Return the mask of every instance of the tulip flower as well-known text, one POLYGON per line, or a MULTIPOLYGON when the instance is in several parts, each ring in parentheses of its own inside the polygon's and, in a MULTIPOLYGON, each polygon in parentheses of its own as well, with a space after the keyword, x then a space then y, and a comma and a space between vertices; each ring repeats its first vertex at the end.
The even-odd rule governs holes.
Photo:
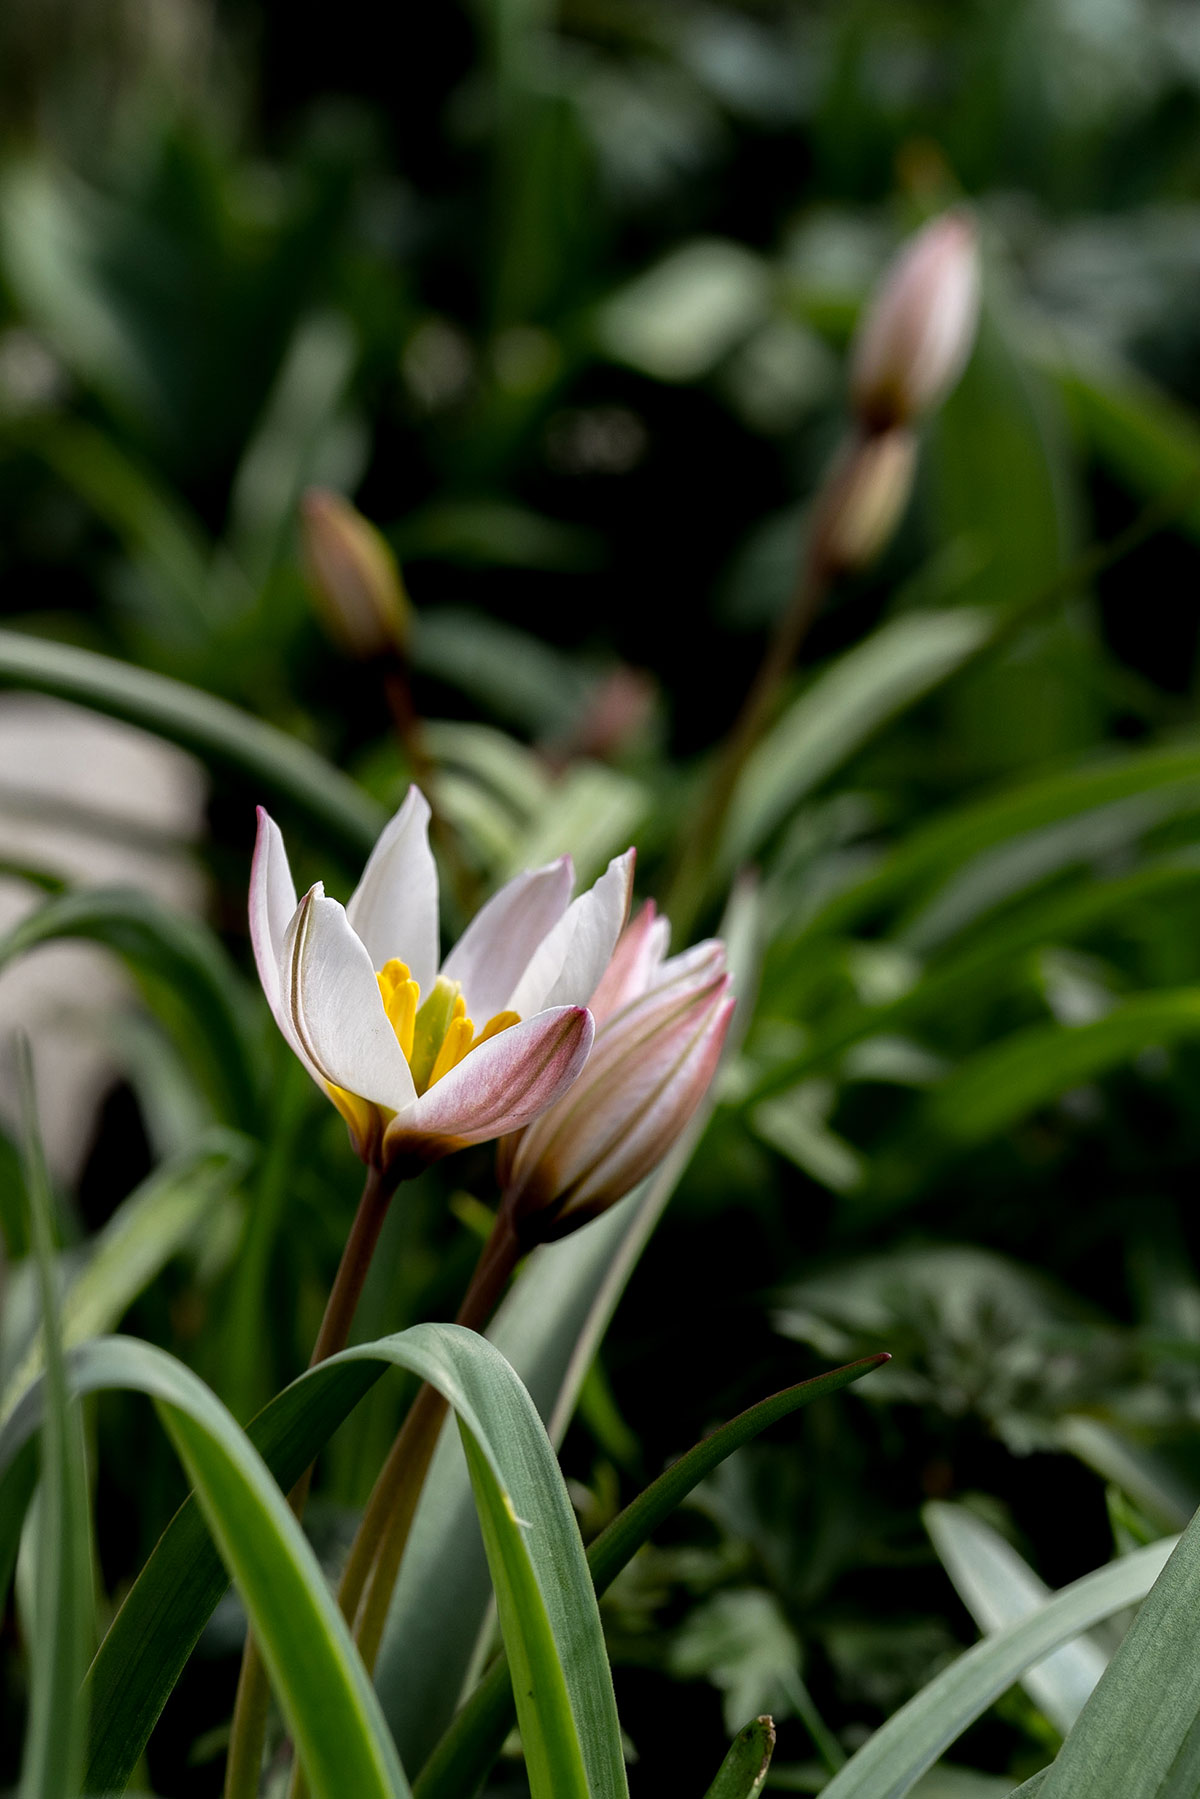
POLYGON ((973 346, 979 310, 979 261, 976 228, 967 214, 954 210, 930 221, 912 238, 889 267, 858 334, 852 361, 851 396, 859 420, 868 433, 910 424, 917 415, 940 403, 960 375, 973 346))
POLYGON ((612 960, 591 999, 598 1032, 587 1064, 573 1087, 526 1128, 503 1139, 498 1152, 498 1174, 514 1229, 526 1244, 558 1238, 619 1200, 661 1160, 695 1111, 714 1074, 734 1007, 723 943, 713 939, 664 961, 669 927, 650 901, 622 935, 612 960))
POLYGON ((587 1003, 609 962, 628 912, 634 852, 617 857, 589 891, 572 901, 573 874, 569 857, 518 875, 485 904, 439 969, 437 872, 428 841, 429 806, 415 786, 376 844, 356 890, 345 909, 316 884, 298 903, 281 834, 261 808, 250 892, 251 936, 260 979, 279 1029, 308 1071, 342 1114, 363 1162, 396 1180, 451 1151, 522 1127, 565 1092, 585 1064, 595 1031, 587 1003))
POLYGON ((410 609, 399 568, 387 540, 349 501, 334 491, 310 487, 303 496, 300 508, 300 543, 308 586, 331 632, 350 654, 365 659, 388 652, 405 652, 411 626, 410 609))

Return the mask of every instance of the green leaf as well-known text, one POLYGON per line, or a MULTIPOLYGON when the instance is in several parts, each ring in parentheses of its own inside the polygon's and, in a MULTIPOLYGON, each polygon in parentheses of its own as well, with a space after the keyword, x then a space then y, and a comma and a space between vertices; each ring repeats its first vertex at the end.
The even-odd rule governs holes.
POLYGON ((1142 1600, 1150 1590, 1175 1544, 1172 1539, 1143 1548, 1086 1576, 1059 1591, 1035 1613, 1005 1628, 968 1650, 895 1713, 823 1788, 823 1799, 903 1799, 921 1775, 967 1727, 1032 1666, 1065 1643, 1110 1615, 1142 1600))
MULTIPOLYGON (((1075 357, 1070 364, 1058 363, 1052 370, 1076 427, 1100 460, 1135 494, 1150 500, 1188 482, 1196 483, 1200 462, 1200 431, 1193 413, 1130 366, 1110 358, 1100 359, 1093 351, 1085 360, 1075 357)), ((1180 506, 1177 526, 1193 537, 1200 537, 1200 486, 1193 486, 1190 504, 1180 506)))
MULTIPOLYGON (((240 1179, 249 1165, 253 1147, 246 1139, 219 1130, 204 1137, 189 1150, 161 1166, 124 1201, 91 1242, 87 1262, 66 1288, 62 1300, 61 1337, 67 1347, 113 1329, 141 1291, 192 1236, 218 1199, 240 1179)), ((0 1421, 4 1420, 43 1366, 43 1345, 40 1331, 6 1384, 0 1402, 0 1421)))
MULTIPOLYGON (((965 1506, 930 1501, 922 1513, 933 1544, 960 1597, 983 1633, 991 1633, 1033 1612, 1050 1597, 1050 1591, 1002 1536, 965 1506)), ((1089 1638, 1079 1637, 1024 1674, 1022 1684, 1034 1702, 1065 1737, 1106 1668, 1108 1656, 1089 1638)))
POLYGON ((116 954, 142 983, 150 1004, 166 1013, 189 1060, 202 1071, 208 1091, 224 1115, 247 1129, 255 1129, 260 1116, 257 1054, 244 983, 212 932, 205 925, 155 901, 149 894, 130 889, 90 889, 53 897, 0 938, 0 968, 37 945, 68 938, 96 942, 116 954))
POLYGON ((1200 778, 1200 746, 1188 745, 1108 756, 1080 767, 1074 766, 1010 785, 980 801, 971 802, 916 829, 868 875, 830 900, 810 921, 805 935, 842 931, 889 904, 918 898, 975 855, 1011 838, 1132 795, 1195 785, 1200 778))
POLYGON ((1195 1622, 1200 1599, 1200 1521, 1197 1517, 1186 1530, 1040 1788, 1041 1799, 1181 1799, 1196 1793, 1200 1770, 1200 1660, 1195 1651, 1195 1622))
MULTIPOLYGON (((197 1502, 227 1568, 238 1585, 313 1793, 323 1799, 350 1792, 365 1799, 407 1799, 408 1788, 367 1676, 314 1555, 265 1463, 215 1395, 189 1370, 162 1350, 130 1338, 97 1339, 70 1353, 67 1365, 70 1387, 77 1393, 111 1387, 139 1391, 152 1397, 196 1490, 197 1502)), ((0 1433, 0 1480, 6 1473, 39 1406, 39 1382, 0 1433)), ((113 1780, 98 1781, 89 1770, 88 1788, 122 1789, 132 1771, 132 1762, 113 1780)))
MULTIPOLYGON (((245 1546, 235 1539, 239 1501, 229 1482, 244 1484, 250 1463, 271 1479, 253 1444, 264 1443, 280 1485, 291 1485, 388 1362, 409 1369, 444 1393, 473 1441, 471 1470, 490 1543, 510 1643, 535 1675, 535 1692, 521 1720, 531 1739, 544 1742, 547 1778, 571 1792, 571 1744, 586 1774, 580 1798, 605 1799, 625 1793, 620 1740, 595 1598, 566 1490, 535 1407, 502 1356, 483 1339, 456 1326, 425 1325, 335 1356, 300 1378, 242 1435, 213 1397, 187 1374, 188 1392, 206 1395, 196 1434, 185 1422, 185 1449, 203 1510, 225 1560, 239 1580, 245 1546), (238 1467, 223 1473, 204 1437, 218 1414, 236 1438, 238 1467), (235 1509, 216 1518, 204 1482, 216 1483, 235 1509)), ((87 1780, 94 1790, 118 1789, 127 1781, 165 1699, 225 1584, 192 1499, 172 1521, 110 1630, 89 1675, 94 1721, 87 1780)), ((108 1339, 72 1351, 70 1366, 78 1389, 130 1384, 163 1396, 162 1369, 171 1359, 125 1339, 108 1339)), ((23 1473, 19 1452, 37 1422, 41 1383, 28 1391, 0 1434, 0 1518, 9 1513, 23 1473)), ((255 1592, 245 1590, 256 1632, 255 1592)), ((276 1601, 259 1593, 271 1622, 276 1601)), ((363 1792, 347 1773, 344 1791, 363 1792)))
MULTIPOLYGON (((597 1594, 602 1594, 659 1526, 722 1461, 774 1423, 822 1397, 836 1392, 889 1360, 882 1353, 793 1386, 758 1403, 706 1437, 676 1461, 623 1511, 588 1548, 587 1559, 597 1594)), ((512 1682, 503 1659, 493 1666, 453 1720, 420 1773, 414 1788, 415 1799, 458 1799, 478 1788, 511 1726, 513 1715, 512 1682)))
POLYGON ((745 1726, 735 1739, 715 1779, 705 1795, 705 1799, 756 1799, 765 1784, 775 1743, 775 1727, 770 1717, 762 1716, 745 1726))
POLYGON ((1165 1044, 1200 1034, 1200 988, 1183 988, 1134 996, 1093 1022, 1077 1026, 1039 1024, 1015 1033, 966 1060, 927 1097, 917 1129, 921 1135, 931 1130, 955 1146, 985 1141, 1067 1090, 1127 1061, 1151 1044, 1165 1044))
POLYGON ((90 651, 0 629, 0 685, 27 687, 79 703, 162 735, 215 764, 230 768, 260 789, 264 801, 283 804, 301 815, 325 841, 357 864, 370 852, 385 820, 381 809, 353 782, 308 746, 224 701, 184 683, 90 651))
POLYGON ((22 1044, 21 1063, 26 1180, 46 1342, 46 1406, 41 1438, 40 1496, 30 1709, 18 1799, 74 1799, 78 1792, 84 1720, 78 1694, 92 1627, 87 1597, 91 1589, 87 1484, 77 1405, 71 1405, 60 1336, 53 1267, 50 1190, 37 1126, 28 1048, 22 1044))
POLYGON ((755 853, 768 835, 794 807, 877 731, 959 669, 996 637, 998 615, 982 609, 959 608, 942 612, 913 613, 890 620, 831 664, 790 706, 754 752, 740 780, 730 810, 730 823, 720 857, 720 869, 730 869, 755 853))

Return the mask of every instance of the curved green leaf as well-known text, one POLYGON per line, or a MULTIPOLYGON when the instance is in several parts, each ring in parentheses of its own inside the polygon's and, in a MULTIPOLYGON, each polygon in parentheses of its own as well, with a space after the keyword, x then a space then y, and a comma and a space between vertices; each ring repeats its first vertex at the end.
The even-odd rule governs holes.
POLYGON ((245 1128, 254 1128, 258 1115, 259 1078, 243 982, 214 935, 203 924, 157 902, 149 894, 131 889, 88 889, 53 897, 0 938, 0 967, 39 944, 62 939, 82 939, 97 943, 119 956, 148 989, 152 1004, 157 995, 169 1012, 174 1011, 186 1051, 201 1063, 207 1086, 225 1115, 245 1128), (185 1008, 186 1018, 178 1021, 177 1007, 185 1008))
MULTIPOLYGON (((680 1458, 637 1497, 589 1546, 586 1558, 597 1593, 601 1595, 663 1521, 728 1456, 777 1421, 817 1399, 840 1390, 889 1360, 887 1354, 880 1354, 803 1382, 761 1401, 709 1435, 680 1458)), ((455 1717, 414 1783, 415 1799, 457 1799, 478 1789, 514 1721, 512 1681, 503 1658, 497 1661, 455 1717)))
POLYGON ((1196 1793, 1200 1772, 1200 1659, 1196 1654, 1196 1618, 1200 1600, 1200 1517, 1184 1533, 1040 1788, 1041 1799, 1187 1799, 1196 1793))
POLYGON ((927 1097, 921 1125, 958 1146, 985 1140, 1067 1090, 1131 1058, 1150 1044, 1167 1043, 1200 1034, 1200 988, 1182 988, 1134 996, 1094 1022, 1077 1026, 1042 1023, 1017 1032, 969 1058, 927 1097))
MULTIPOLYGON (((342 1353, 304 1375, 257 1421, 252 1434, 269 1445, 282 1485, 290 1484, 388 1362, 411 1370, 443 1392, 470 1438, 471 1471, 491 1548, 507 1639, 534 1676, 521 1721, 530 1744, 545 1744, 546 1793, 579 1791, 581 1799, 624 1795, 624 1777, 616 1715, 594 1594, 562 1476, 532 1402, 501 1355, 485 1340, 455 1326, 427 1325, 342 1353), (581 1771, 573 1786, 572 1755, 581 1771)), ((185 1659, 225 1585, 192 1500, 172 1522, 106 1638, 89 1677, 94 1722, 87 1777, 92 1788, 106 1791, 124 1785, 185 1659)), ((22 1466, 19 1452, 37 1421, 41 1386, 27 1392, 0 1435, 0 1516, 10 1508, 22 1466)), ((126 1383, 119 1376, 133 1354, 123 1338, 84 1346, 72 1356, 73 1379, 80 1388, 126 1383)), ((259 1461, 251 1440, 238 1433, 245 1456, 259 1461)), ((188 1440, 189 1455, 205 1454, 188 1440)), ((212 1519, 201 1488, 200 1505, 212 1519)))
POLYGON ((1145 1599, 1176 1543, 1173 1538, 1134 1552, 1063 1588, 1038 1611, 970 1648, 901 1708, 869 1739, 823 1789, 823 1799, 901 1799, 953 1741, 1029 1668, 1068 1641, 1114 1613, 1145 1599))
MULTIPOLYGON (((223 1560, 241 1590, 258 1642, 316 1799, 335 1799, 352 1791, 360 1799, 406 1799, 409 1790, 369 1680, 314 1555, 265 1463, 215 1395, 189 1370, 159 1348, 127 1337, 93 1340, 69 1355, 69 1384, 75 1393, 106 1388, 133 1389, 152 1397, 196 1490, 197 1500, 223 1560)), ((0 1434, 0 1482, 40 1408, 41 1385, 31 1391, 0 1434)), ((114 1783, 119 1791, 126 1783, 129 1770, 114 1783)))
POLYGON ((361 788, 305 744, 212 695, 181 682, 87 650, 0 629, 0 686, 21 686, 67 699, 145 728, 191 750, 204 759, 234 770, 259 788, 264 799, 284 804, 306 818, 322 838, 357 863, 370 852, 386 818, 361 788))

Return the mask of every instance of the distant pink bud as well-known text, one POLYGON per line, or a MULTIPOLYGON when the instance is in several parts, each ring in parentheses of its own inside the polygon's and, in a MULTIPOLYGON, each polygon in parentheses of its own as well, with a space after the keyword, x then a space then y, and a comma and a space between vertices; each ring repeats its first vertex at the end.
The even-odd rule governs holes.
POLYGON ((663 963, 664 934, 651 906, 627 927, 596 997, 600 1002, 599 1027, 592 1053, 574 1087, 523 1131, 502 1140, 497 1171, 518 1232, 529 1242, 553 1240, 593 1217, 625 1195, 663 1158, 698 1106, 715 1073, 734 1006, 724 965, 724 945, 710 941, 663 963))
POLYGON ((405 650, 410 630, 410 608, 397 562, 385 538, 347 499, 332 490, 311 487, 303 496, 300 509, 300 539, 306 580, 328 629, 352 655, 365 659, 388 651, 405 650))
POLYGON ((852 360, 851 399, 862 426, 870 433, 909 423, 919 414, 939 404, 960 376, 974 343, 979 310, 980 284, 977 231, 968 214, 954 210, 928 222, 905 246, 886 271, 858 333, 852 360))

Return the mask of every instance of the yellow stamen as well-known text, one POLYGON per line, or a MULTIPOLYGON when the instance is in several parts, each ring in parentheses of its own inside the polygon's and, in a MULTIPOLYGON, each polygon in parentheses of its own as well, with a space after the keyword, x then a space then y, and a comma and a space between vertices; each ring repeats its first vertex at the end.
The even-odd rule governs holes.
POLYGON ((411 978, 409 968, 397 958, 391 958, 377 974, 377 978, 386 1013, 406 1058, 411 1062, 416 1018, 420 996, 419 985, 411 978))
POLYGON ((430 1072, 428 1086, 431 1087, 462 1060, 472 1046, 474 1031, 473 1022, 465 1015, 465 1002, 459 993, 455 998, 449 1023, 430 1072))
POLYGON ((518 1012, 506 1010, 495 1014, 485 1025, 471 1045, 474 1048, 521 1021, 518 1012))

